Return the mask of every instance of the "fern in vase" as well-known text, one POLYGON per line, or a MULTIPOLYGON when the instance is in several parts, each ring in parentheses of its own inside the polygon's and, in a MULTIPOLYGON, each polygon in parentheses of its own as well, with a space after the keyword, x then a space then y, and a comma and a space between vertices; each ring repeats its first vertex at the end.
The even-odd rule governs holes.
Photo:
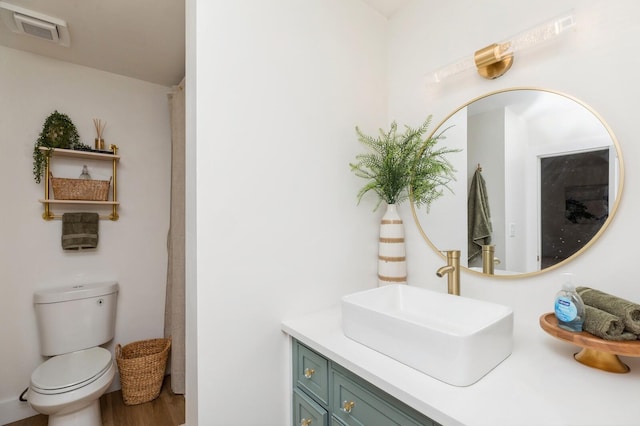
POLYGON ((455 169, 445 156, 461 150, 436 146, 448 128, 435 135, 424 137, 431 123, 431 114, 419 128, 405 127, 405 131, 399 134, 396 122, 392 123, 389 131, 379 130, 379 135, 375 137, 366 135, 356 126, 358 140, 370 150, 366 153, 357 155, 356 162, 350 164, 351 170, 359 177, 366 179, 366 183, 357 194, 358 204, 367 192, 372 191, 378 195, 379 199, 374 209, 375 211, 383 201, 387 204, 398 204, 408 199, 412 200, 418 208, 424 206, 428 208, 432 202, 443 195, 445 188, 449 190, 448 183, 455 179, 455 169))

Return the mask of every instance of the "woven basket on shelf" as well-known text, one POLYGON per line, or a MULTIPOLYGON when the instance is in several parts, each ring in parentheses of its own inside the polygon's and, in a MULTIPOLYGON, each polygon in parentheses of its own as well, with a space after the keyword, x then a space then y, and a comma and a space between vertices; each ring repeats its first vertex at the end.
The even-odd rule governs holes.
POLYGON ((116 359, 119 371, 123 400, 126 405, 135 405, 150 401, 158 397, 161 389, 171 342, 171 338, 158 338, 134 342, 124 346, 116 345, 116 359))
POLYGON ((56 178, 50 173, 50 178, 52 185, 54 198, 58 200, 73 200, 96 201, 107 201, 111 178, 107 180, 75 179, 63 178, 56 178))

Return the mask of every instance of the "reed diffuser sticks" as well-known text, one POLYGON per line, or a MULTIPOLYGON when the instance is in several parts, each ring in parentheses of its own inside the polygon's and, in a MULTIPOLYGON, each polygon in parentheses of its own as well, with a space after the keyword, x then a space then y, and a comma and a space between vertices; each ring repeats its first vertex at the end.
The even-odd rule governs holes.
POLYGON ((98 119, 94 118, 93 120, 94 124, 97 134, 97 136, 95 140, 95 148, 99 150, 103 150, 105 145, 104 143, 103 134, 105 128, 107 123, 105 122, 103 123, 101 119, 98 119))

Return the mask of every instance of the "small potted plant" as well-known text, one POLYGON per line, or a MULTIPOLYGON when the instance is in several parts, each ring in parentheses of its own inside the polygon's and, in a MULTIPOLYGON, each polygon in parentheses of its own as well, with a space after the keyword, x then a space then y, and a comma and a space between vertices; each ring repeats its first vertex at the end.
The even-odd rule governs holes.
POLYGON ((33 153, 33 173, 36 183, 40 183, 44 170, 46 160, 51 154, 54 148, 73 149, 80 149, 85 150, 91 148, 79 142, 79 136, 75 126, 69 117, 65 114, 59 113, 57 110, 48 116, 43 125, 42 130, 34 146, 33 153), (45 147, 50 148, 47 150, 41 150, 40 147, 45 147))
POLYGON ((404 133, 399 133, 396 122, 392 123, 389 131, 380 130, 378 137, 367 136, 356 126, 356 131, 360 142, 371 150, 367 153, 356 155, 356 163, 350 163, 351 170, 359 177, 366 179, 366 183, 357 194, 359 204, 364 195, 370 191, 375 192, 379 198, 374 210, 384 201, 387 205, 387 209, 382 219, 380 231, 379 260, 378 272, 379 284, 398 283, 406 283, 406 266, 404 244, 404 231, 401 219, 396 210, 396 205, 410 198, 417 207, 426 206, 427 210, 432 202, 443 195, 445 188, 450 190, 448 183, 455 179, 455 169, 445 156, 460 150, 436 146, 446 129, 430 137, 424 138, 433 117, 429 116, 417 130, 405 125, 404 133))

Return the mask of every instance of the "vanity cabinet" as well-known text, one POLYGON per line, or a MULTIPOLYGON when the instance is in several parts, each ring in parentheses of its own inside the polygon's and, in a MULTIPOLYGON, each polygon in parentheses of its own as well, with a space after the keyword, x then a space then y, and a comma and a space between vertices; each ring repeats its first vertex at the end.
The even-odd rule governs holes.
POLYGON ((327 410, 318 404, 310 397, 298 389, 294 389, 293 394, 293 411, 294 425, 311 426, 329 426, 328 419, 329 414, 327 410))
POLYGON ((322 356, 293 338, 293 426, 441 426, 427 417, 379 389, 340 365, 322 356))
MULTIPOLYGON (((75 205, 87 205, 95 207, 106 207, 110 208, 111 212, 108 216, 100 217, 101 219, 118 220, 119 216, 117 211, 119 204, 117 197, 117 166, 120 158, 117 154, 118 147, 115 145, 111 145, 111 152, 100 152, 73 150, 63 149, 57 148, 53 149, 50 156, 46 157, 45 170, 43 174, 44 188, 44 198, 39 200, 44 206, 43 219, 50 220, 62 217, 54 214, 51 210, 51 206, 55 205, 59 207, 75 205), (65 158, 71 161, 83 160, 84 161, 88 160, 104 162, 111 162, 112 177, 110 185, 111 200, 103 201, 73 200, 59 200, 50 198, 50 192, 52 187, 50 173, 52 161, 65 158)), ((40 151, 47 151, 50 149, 45 147, 40 147, 40 151)))

